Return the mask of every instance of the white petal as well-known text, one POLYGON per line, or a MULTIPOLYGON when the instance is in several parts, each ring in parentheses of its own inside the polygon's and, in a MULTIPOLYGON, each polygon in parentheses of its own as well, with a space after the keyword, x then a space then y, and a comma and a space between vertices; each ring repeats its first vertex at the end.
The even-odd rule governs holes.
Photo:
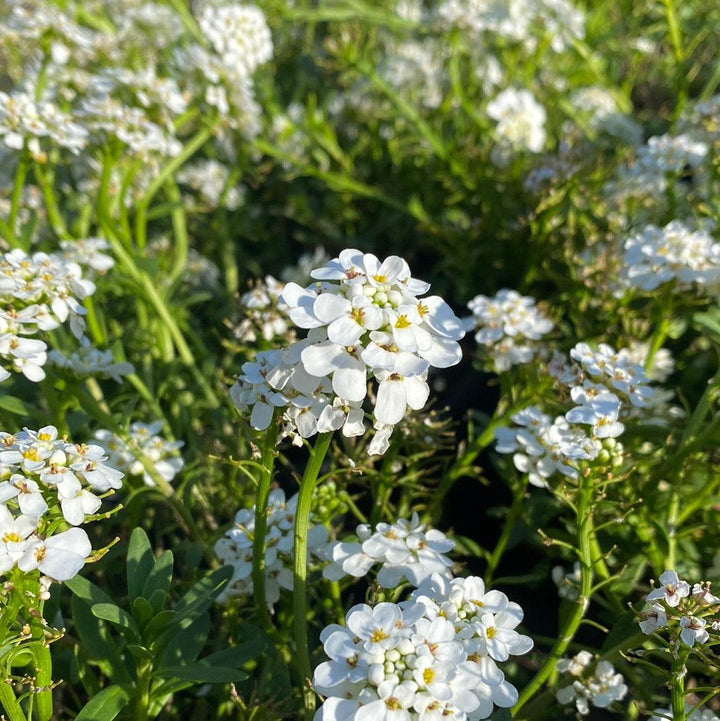
POLYGON ((375 407, 375 416, 378 422, 390 425, 395 425, 404 417, 407 406, 407 399, 405 387, 405 383, 400 380, 387 380, 380 382, 377 394, 377 399, 375 407))

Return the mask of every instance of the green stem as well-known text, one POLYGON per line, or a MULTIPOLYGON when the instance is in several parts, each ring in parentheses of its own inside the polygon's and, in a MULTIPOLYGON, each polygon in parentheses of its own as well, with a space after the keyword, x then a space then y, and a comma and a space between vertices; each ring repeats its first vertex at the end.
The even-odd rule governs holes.
POLYGON ((20 210, 20 205, 21 197, 30 163, 29 151, 24 147, 19 159, 15 174, 11 199, 11 207, 8 222, 9 229, 12 234, 12 238, 6 238, 10 244, 15 238, 16 226, 18 214, 20 210))
POLYGON ((58 205, 52 185, 52 180, 48 173, 37 163, 33 165, 35 176, 42 190, 44 200, 49 222, 55 233, 59 238, 66 239, 70 237, 67 231, 66 224, 58 205))
POLYGON ((686 100, 686 77, 684 69, 685 55, 682 42, 682 38, 680 26, 677 14, 675 10, 674 0, 664 0, 665 12, 669 36, 672 47, 675 60, 676 88, 678 95, 676 106, 676 118, 682 109, 686 100))
POLYGON ((578 557, 581 568, 581 574, 578 597, 574 604, 561 629, 557 640, 544 664, 523 691, 512 710, 514 718, 520 710, 542 686, 555 669, 557 663, 564 654, 576 634, 590 601, 592 591, 593 573, 592 540, 594 533, 592 514, 592 506, 594 486, 592 474, 580 478, 579 496, 577 504, 577 518, 576 535, 578 557))
POLYGON ((521 510, 523 500, 525 492, 525 486, 521 485, 515 492, 511 507, 506 517, 504 525, 499 539, 489 559, 485 575, 485 585, 489 586, 509 540, 516 520, 521 510))
POLYGON ((320 469, 327 453, 333 433, 319 434, 313 447, 301 481, 296 510, 294 532, 294 588, 293 592, 294 610, 294 632, 298 665, 304 705, 304 717, 306 721, 312 721, 315 704, 315 696, 311 686, 312 673, 308 643, 307 614, 307 537, 312 500, 320 469))
POLYGON ((253 540, 252 574, 255 606, 259 621, 263 629, 268 633, 272 628, 272 623, 268 609, 266 597, 265 578, 265 544, 267 528, 267 506, 276 455, 275 449, 278 433, 278 420, 275 415, 265 435, 261 461, 263 469, 258 480, 255 503, 255 524, 253 540))
POLYGON ((673 656, 673 660, 671 668, 671 678, 670 682, 671 690, 672 721, 685 721, 687 717, 685 707, 685 693, 684 682, 687 670, 686 664, 690 649, 681 646, 673 656))
POLYGON ((12 688, 4 679, 0 679, 0 706, 7 717, 8 721, 27 721, 20 705, 16 698, 12 688))
POLYGON ((185 268, 187 261, 189 241, 188 240, 186 216, 180 191, 174 182, 169 181, 166 185, 166 192, 168 197, 173 205, 173 209, 171 214, 174 234, 173 262, 168 277, 167 283, 170 285, 181 275, 185 268))
POLYGON ((142 198, 137 205, 135 219, 135 240, 138 251, 142 253, 145 249, 147 230, 147 210, 152 199, 169 178, 193 155, 199 150, 212 135, 214 126, 210 125, 200 129, 183 148, 182 152, 170 160, 155 177, 142 198))

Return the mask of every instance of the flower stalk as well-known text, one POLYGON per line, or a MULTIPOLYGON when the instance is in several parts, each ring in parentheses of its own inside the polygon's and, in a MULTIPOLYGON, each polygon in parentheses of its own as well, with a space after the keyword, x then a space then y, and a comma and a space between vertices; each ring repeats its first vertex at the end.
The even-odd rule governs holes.
POLYGON ((294 584, 293 588, 294 614, 294 632, 298 665, 302 689, 304 712, 303 718, 307 721, 311 721, 315 706, 315 696, 310 684, 312 676, 308 644, 307 619, 307 538, 313 493, 317 485, 320 469, 328 451, 333 433, 323 433, 318 435, 312 450, 301 481, 296 510, 294 532, 294 584))
POLYGON ((580 475, 577 508, 576 537, 578 558, 580 563, 581 574, 577 598, 571 611, 560 630, 558 638, 545 662, 535 676, 521 693, 512 711, 514 719, 522 708, 542 686, 555 670, 557 663, 565 653, 576 634, 588 606, 592 592, 593 578, 593 548, 594 528, 592 514, 592 503, 594 495, 594 478, 590 471, 580 475))

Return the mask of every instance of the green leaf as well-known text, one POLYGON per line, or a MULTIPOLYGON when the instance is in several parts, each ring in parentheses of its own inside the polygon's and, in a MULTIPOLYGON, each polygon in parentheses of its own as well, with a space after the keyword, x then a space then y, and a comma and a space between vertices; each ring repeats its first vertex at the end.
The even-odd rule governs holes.
POLYGON ((164 590, 158 589, 152 593, 152 594, 149 598, 150 604, 154 614, 156 615, 160 613, 164 608, 166 604, 168 595, 164 590))
POLYGON ((172 551, 166 550, 155 560, 154 567, 147 578, 143 588, 142 595, 146 598, 150 599, 156 591, 160 590, 167 594, 169 592, 172 580, 173 566, 174 559, 172 551))
POLYGON ((229 683, 241 681, 247 678, 247 674, 238 669, 214 666, 209 665, 202 663, 198 663, 185 666, 173 666, 163 667, 156 670, 153 675, 158 678, 169 679, 173 678, 191 681, 198 683, 229 683))
POLYGON ((92 605, 91 610, 92 614, 98 618, 105 620, 113 624, 132 631, 133 633, 137 634, 138 630, 133 618, 124 610, 112 603, 99 603, 92 605))
POLYGON ((200 663, 229 667, 237 667, 249 661, 257 659, 265 650, 266 645, 262 640, 258 639, 243 642, 238 645, 220 651, 207 656, 201 659, 200 663))
POLYGON ((188 627, 163 637, 164 642, 156 645, 164 647, 157 661, 162 666, 173 666, 191 663, 197 658, 207 642, 210 629, 210 620, 208 614, 203 614, 188 627))
POLYGON ((127 553, 127 582, 129 598, 131 602, 143 594, 143 590, 146 583, 153 571, 156 563, 150 542, 144 530, 138 527, 132 531, 127 553))
POLYGON ((112 721, 123 710, 130 700, 130 696, 124 688, 116 685, 112 685, 105 688, 98 694, 91 699, 80 712, 75 719, 75 721, 112 721))
POLYGON ((75 595, 91 606, 102 603, 114 605, 114 600, 97 586, 82 576, 78 575, 73 578, 65 582, 65 586, 69 588, 75 595))
POLYGON ((207 575, 195 584, 174 607, 179 616, 190 618, 195 618, 205 611, 214 601, 226 586, 233 574, 234 570, 232 566, 224 566, 207 575))
POLYGON ((139 628, 143 629, 152 618, 154 615, 152 607, 149 601, 145 598, 141 596, 136 598, 132 601, 132 615, 139 628))
POLYGON ((19 416, 28 417, 34 415, 36 409, 19 398, 10 395, 0 394, 0 409, 19 416))
POLYGON ((74 596, 71 600, 71 608, 75 630, 85 652, 97 663, 104 675, 116 683, 124 685, 130 684, 130 679, 126 665, 119 652, 117 644, 107 637, 107 630, 91 612, 89 605, 78 596, 74 596))
POLYGON ((173 610, 165 610, 154 616, 143 630, 143 637, 149 644, 178 619, 177 613, 173 610))

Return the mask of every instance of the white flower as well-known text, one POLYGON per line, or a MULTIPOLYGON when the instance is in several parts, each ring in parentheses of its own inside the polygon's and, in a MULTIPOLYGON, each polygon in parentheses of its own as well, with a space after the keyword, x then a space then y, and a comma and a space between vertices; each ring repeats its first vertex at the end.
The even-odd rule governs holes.
POLYGON ((660 575, 659 580, 662 585, 650 591, 646 598, 649 603, 659 600, 663 601, 670 607, 677 607, 682 599, 690 595, 690 586, 686 581, 680 580, 676 572, 672 570, 667 570, 660 575))
POLYGON ((580 406, 575 407, 565 414, 566 420, 570 423, 577 423, 591 425, 593 436, 597 438, 614 438, 622 434, 624 430, 624 425, 618 421, 620 409, 620 400, 613 394, 609 392, 602 392, 595 397, 589 399, 580 406))
POLYGON ((682 616, 680 623, 681 630, 680 635, 681 640, 688 646, 692 647, 697 640, 697 644, 704 644, 709 638, 709 633, 705 628, 707 624, 706 620, 702 618, 698 618, 694 616, 682 616))
POLYGON ((661 628, 665 627, 667 623, 667 615, 664 607, 656 602, 644 608, 642 612, 642 616, 643 620, 638 623, 643 633, 649 635, 661 628))
POLYGON ((26 550, 18 561, 18 567, 26 573, 38 568, 43 574, 57 581, 65 581, 75 576, 84 565, 92 550, 90 542, 85 531, 79 528, 74 528, 55 535, 45 540, 38 539, 26 550))
POLYGON ((626 694, 628 689, 621 674, 616 672, 611 663, 605 660, 599 661, 593 670, 589 670, 593 656, 586 651, 582 651, 572 659, 561 659, 557 665, 558 671, 572 674, 576 679, 570 685, 557 689, 556 698, 562 704, 569 704, 574 702, 579 714, 584 715, 589 714, 589 704, 599 708, 605 708, 615 701, 621 701, 626 694))
POLYGON ((546 114, 545 109, 539 104, 528 90, 508 88, 497 95, 487 106, 487 115, 498 122, 495 131, 495 136, 501 146, 505 146, 512 151, 521 151, 528 150, 535 153, 543 151, 546 139, 545 126, 546 114))

